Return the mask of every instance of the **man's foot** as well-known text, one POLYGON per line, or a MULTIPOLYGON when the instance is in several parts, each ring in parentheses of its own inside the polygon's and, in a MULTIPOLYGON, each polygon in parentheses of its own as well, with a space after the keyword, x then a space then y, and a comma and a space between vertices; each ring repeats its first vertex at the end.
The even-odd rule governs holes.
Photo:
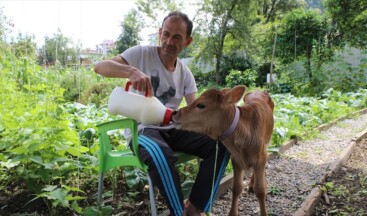
POLYGON ((205 216, 205 213, 201 213, 201 211, 194 206, 189 200, 187 200, 185 206, 183 213, 183 216, 205 216))

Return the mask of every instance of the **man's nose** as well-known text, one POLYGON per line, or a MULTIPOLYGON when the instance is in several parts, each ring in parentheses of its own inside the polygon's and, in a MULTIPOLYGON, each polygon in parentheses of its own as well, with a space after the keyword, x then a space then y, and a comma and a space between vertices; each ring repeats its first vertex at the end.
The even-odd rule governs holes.
POLYGON ((171 45, 175 43, 172 41, 174 41, 173 37, 169 37, 167 40, 167 44, 171 45))

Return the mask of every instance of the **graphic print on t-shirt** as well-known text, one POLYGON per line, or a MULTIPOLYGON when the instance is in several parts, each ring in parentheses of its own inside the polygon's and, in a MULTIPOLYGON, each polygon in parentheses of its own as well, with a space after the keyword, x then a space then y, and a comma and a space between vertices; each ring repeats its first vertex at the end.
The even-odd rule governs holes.
POLYGON ((161 102, 164 106, 169 100, 169 99, 175 96, 176 91, 174 88, 170 87, 169 88, 167 91, 162 94, 158 96, 157 93, 157 92, 160 82, 159 72, 155 70, 151 72, 151 81, 154 92, 154 94, 161 102))

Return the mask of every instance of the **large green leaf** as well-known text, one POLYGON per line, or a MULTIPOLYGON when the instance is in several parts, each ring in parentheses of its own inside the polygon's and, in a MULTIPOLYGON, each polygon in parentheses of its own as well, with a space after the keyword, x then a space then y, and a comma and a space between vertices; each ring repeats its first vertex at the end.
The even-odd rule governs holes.
POLYGON ((132 167, 126 167, 124 170, 124 172, 126 180, 127 183, 130 188, 136 189, 136 188, 144 186, 147 182, 147 178, 145 173, 138 168, 132 167))

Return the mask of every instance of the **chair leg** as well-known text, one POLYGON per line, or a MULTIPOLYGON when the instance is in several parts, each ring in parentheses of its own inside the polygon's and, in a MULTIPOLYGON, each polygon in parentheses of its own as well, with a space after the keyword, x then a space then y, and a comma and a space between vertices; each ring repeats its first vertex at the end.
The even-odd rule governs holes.
POLYGON ((151 210, 152 216, 156 216, 157 214, 155 199, 154 193, 154 189, 151 179, 148 174, 149 191, 149 195, 150 199, 151 210))
POLYGON ((98 205, 101 205, 102 204, 102 200, 103 186, 103 180, 104 176, 102 171, 100 174, 99 172, 98 188, 97 201, 98 205))

